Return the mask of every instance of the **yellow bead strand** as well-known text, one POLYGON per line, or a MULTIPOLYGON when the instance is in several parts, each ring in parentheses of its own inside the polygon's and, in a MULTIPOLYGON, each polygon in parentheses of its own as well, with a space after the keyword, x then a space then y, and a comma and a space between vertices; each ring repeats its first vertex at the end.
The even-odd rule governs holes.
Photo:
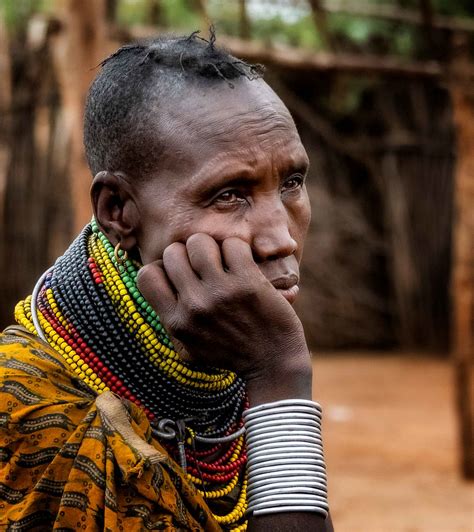
POLYGON ((239 521, 244 515, 247 509, 247 478, 245 478, 242 483, 242 487, 236 505, 232 511, 228 514, 224 516, 221 516, 214 514, 213 515, 217 522, 222 525, 228 525, 233 524, 239 521))
POLYGON ((234 489, 237 484, 239 477, 238 473, 230 482, 226 487, 219 489, 211 491, 206 491, 198 489, 198 491, 201 495, 207 499, 213 499, 222 497, 230 493, 234 489))
MULTIPOLYGON (((93 258, 101 275, 102 285, 120 319, 128 331, 134 336, 149 360, 169 377, 182 384, 197 389, 212 391, 224 390, 233 384, 237 376, 233 372, 221 370, 207 372, 193 370, 182 363, 178 354, 171 348, 161 342, 159 335, 142 314, 139 294, 135 292, 135 286, 129 291, 129 279, 126 275, 123 281, 121 273, 108 253, 106 246, 97 235, 93 234, 88 241, 89 257, 93 258)), ((208 483, 187 473, 187 478, 195 485, 199 493, 208 501, 223 498, 236 488, 241 478, 240 491, 234 508, 227 515, 214 515, 217 522, 231 530, 242 531, 247 530, 247 523, 243 521, 247 506, 247 478, 236 470, 229 482, 218 489, 219 482, 208 483), (210 492, 205 490, 206 485, 215 486, 210 492)), ((57 333, 53 324, 49 322, 38 308, 37 317, 48 343, 62 358, 74 374, 98 394, 110 390, 107 386, 66 340, 57 333)), ((75 331, 61 311, 51 288, 45 288, 43 295, 47 302, 48 311, 62 327, 71 335, 75 331)), ((32 320, 30 295, 15 306, 15 319, 29 331, 38 335, 32 320)), ((226 463, 233 463, 241 457, 244 449, 244 437, 241 436, 226 463)))
POLYGON ((104 273, 103 277, 106 290, 116 309, 129 331, 135 335, 140 344, 144 346, 151 361, 158 366, 170 377, 177 379, 178 381, 196 388, 215 390, 220 390, 228 387, 234 382, 236 375, 230 372, 226 374, 209 375, 205 373, 194 371, 184 366, 179 360, 177 353, 160 343, 155 332, 150 325, 146 323, 136 307, 128 291, 100 239, 90 239, 89 246, 89 252, 95 259, 100 269, 104 273))
POLYGON ((244 532, 246 531, 248 526, 248 522, 246 521, 242 524, 237 526, 230 529, 233 532, 244 532))
POLYGON ((16 322, 24 327, 31 333, 37 335, 37 332, 30 318, 27 317, 27 313, 26 309, 30 307, 31 301, 31 294, 26 299, 18 302, 15 307, 14 315, 16 322))
MULTIPOLYGON (((110 389, 105 384, 81 358, 67 342, 59 336, 40 311, 38 310, 37 315, 41 328, 48 339, 48 343, 64 360, 73 372, 92 389, 97 393, 101 393, 110 389)), ((37 332, 32 322, 31 311, 31 294, 25 300, 18 302, 15 308, 15 320, 30 332, 37 335, 37 332)), ((57 306, 53 300, 55 310, 54 314, 64 327, 64 319, 60 315, 57 306)))

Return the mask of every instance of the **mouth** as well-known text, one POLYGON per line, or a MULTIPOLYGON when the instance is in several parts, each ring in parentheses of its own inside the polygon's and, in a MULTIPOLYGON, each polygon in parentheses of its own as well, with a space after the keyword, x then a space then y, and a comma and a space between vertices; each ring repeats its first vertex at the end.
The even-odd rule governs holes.
POLYGON ((291 304, 293 304, 297 297, 299 292, 299 287, 298 285, 299 279, 297 275, 291 275, 286 277, 282 277, 271 281, 272 284, 285 299, 291 304))

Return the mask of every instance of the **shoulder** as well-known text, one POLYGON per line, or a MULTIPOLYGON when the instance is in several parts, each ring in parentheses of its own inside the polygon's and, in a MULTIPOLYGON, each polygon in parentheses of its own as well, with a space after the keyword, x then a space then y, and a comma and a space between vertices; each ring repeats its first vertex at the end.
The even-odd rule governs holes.
POLYGON ((135 405, 119 399, 110 392, 98 396, 71 373, 58 354, 40 340, 23 334, 0 334, 0 528, 30 526, 36 529, 46 529, 53 525, 65 528, 84 522, 93 523, 97 529, 119 529, 146 530, 158 523, 162 530, 220 530, 201 497, 166 452, 151 435, 151 427, 143 411, 135 405))
POLYGON ((30 411, 32 406, 37 406, 55 403, 93 401, 96 394, 86 385, 76 378, 58 353, 40 339, 20 330, 8 329, 0 335, 0 410, 4 413, 19 416, 22 410, 30 411))
POLYGON ((12 333, 8 330, 0 335, 0 443, 1 449, 14 446, 18 448, 36 450, 39 441, 49 429, 58 429, 65 439, 83 419, 85 412, 93 405, 96 395, 91 389, 77 379, 55 351, 39 339, 21 331, 12 333))

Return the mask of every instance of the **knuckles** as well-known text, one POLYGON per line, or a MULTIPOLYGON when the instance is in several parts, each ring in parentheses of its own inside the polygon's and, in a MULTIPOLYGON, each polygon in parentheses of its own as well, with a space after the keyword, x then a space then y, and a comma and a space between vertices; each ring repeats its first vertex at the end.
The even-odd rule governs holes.
POLYGON ((256 295, 257 291, 253 285, 239 282, 237 283, 230 283, 212 287, 204 294, 196 295, 186 298, 181 298, 180 310, 181 314, 185 317, 185 321, 190 324, 195 323, 199 324, 206 320, 228 314, 230 320, 235 313, 244 308, 248 312, 248 307, 252 302, 256 295))
POLYGON ((202 318, 206 318, 210 316, 214 313, 214 305, 210 302, 205 301, 201 300, 192 299, 187 301, 184 307, 184 314, 187 318, 187 321, 193 322, 197 319, 202 318))

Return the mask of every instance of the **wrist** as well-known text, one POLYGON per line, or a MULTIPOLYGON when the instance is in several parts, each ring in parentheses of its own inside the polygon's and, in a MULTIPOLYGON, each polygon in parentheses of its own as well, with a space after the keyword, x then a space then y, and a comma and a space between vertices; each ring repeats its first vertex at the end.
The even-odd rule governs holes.
POLYGON ((279 400, 295 398, 300 399, 312 399, 312 368, 310 356, 307 351, 304 355, 288 358, 281 364, 272 364, 256 373, 246 376, 248 398, 251 407, 264 403, 274 402, 279 400))

